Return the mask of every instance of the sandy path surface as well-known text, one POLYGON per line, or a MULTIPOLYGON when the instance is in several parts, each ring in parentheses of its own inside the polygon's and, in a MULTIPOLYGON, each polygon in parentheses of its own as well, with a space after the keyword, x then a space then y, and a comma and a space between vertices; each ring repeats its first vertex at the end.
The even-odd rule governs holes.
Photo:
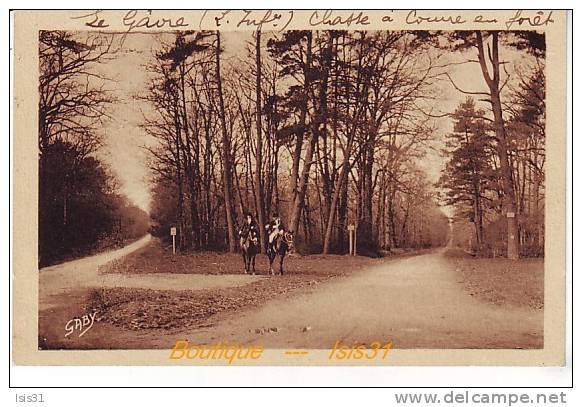
POLYGON ((52 308, 58 304, 62 303, 63 295, 80 289, 122 287, 167 290, 195 290, 211 288, 223 288, 243 285, 257 280, 260 276, 240 275, 228 275, 170 274, 156 273, 131 275, 119 274, 107 274, 99 273, 99 267, 109 262, 127 255, 149 244, 151 240, 151 234, 146 236, 135 242, 120 249, 41 269, 39 279, 39 307, 40 311, 52 308))
MULTIPOLYGON (((338 340, 348 343, 358 342, 368 344, 374 341, 392 341, 395 348, 543 348, 543 311, 522 307, 494 305, 472 297, 465 291, 452 262, 443 257, 444 249, 419 256, 392 260, 326 283, 307 293, 268 302, 263 306, 212 317, 206 327, 194 329, 129 331, 106 324, 99 324, 81 338, 64 340, 58 339, 57 344, 72 348, 170 349, 177 339, 187 339, 194 343, 208 344, 220 341, 243 344, 255 343, 270 348, 311 348, 328 349, 338 340), (269 332, 269 328, 276 328, 276 332, 269 332)), ((77 310, 71 300, 87 294, 87 287, 124 286, 166 289, 195 289, 241 285, 263 277, 236 275, 181 275, 143 274, 134 276, 120 275, 98 275, 97 266, 148 244, 147 237, 121 250, 41 270, 41 310, 48 338, 62 337, 62 318, 83 310, 77 300, 77 310)))
POLYGON ((207 343, 224 339, 241 343, 256 343, 271 348, 330 348, 335 341, 367 343, 392 340, 395 348, 532 348, 543 347, 543 310, 535 311, 528 308, 499 306, 483 302, 468 295, 463 289, 462 283, 456 279, 452 264, 443 257, 444 249, 433 253, 395 261, 369 269, 356 275, 324 285, 315 292, 283 301, 274 301, 259 309, 244 313, 236 318, 225 320, 210 328, 187 331, 172 337, 184 337, 196 343, 207 343), (277 332, 256 333, 256 329, 277 327, 277 332))

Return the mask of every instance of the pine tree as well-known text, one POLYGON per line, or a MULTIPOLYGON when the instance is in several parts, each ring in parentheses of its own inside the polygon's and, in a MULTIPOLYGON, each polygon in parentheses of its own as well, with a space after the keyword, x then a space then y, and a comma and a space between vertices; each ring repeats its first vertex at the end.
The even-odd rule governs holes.
POLYGON ((448 136, 446 147, 450 158, 438 184, 447 190, 445 198, 445 203, 456 206, 460 213, 474 223, 477 246, 477 251, 481 253, 485 242, 484 231, 484 213, 486 208, 491 205, 491 192, 495 187, 495 170, 492 166, 490 158, 494 152, 488 126, 484 118, 484 111, 477 109, 473 98, 468 98, 461 103, 453 115, 454 121, 454 131, 448 136))

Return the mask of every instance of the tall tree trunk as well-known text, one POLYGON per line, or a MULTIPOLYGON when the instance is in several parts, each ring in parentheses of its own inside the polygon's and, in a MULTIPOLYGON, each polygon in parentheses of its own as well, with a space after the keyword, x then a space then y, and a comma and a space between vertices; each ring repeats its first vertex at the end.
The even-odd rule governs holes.
POLYGON ((305 197, 309 180, 310 169, 312 164, 315 145, 317 140, 316 135, 312 133, 308 145, 305 156, 305 161, 302 170, 301 176, 293 204, 290 220, 290 232, 297 233, 302 210, 303 210, 305 197))
MULTIPOLYGON (((303 143, 305 135, 308 105, 308 98, 310 86, 310 76, 312 56, 312 33, 308 31, 307 36, 306 60, 304 72, 303 101, 298 125, 299 127, 296 133, 296 144, 293 152, 291 178, 290 180, 291 196, 289 212, 291 217, 291 229, 295 234, 299 222, 300 208, 297 208, 297 196, 299 192, 298 186, 299 180, 299 169, 303 143)), ((313 147, 310 152, 308 147, 308 153, 313 154, 313 147)), ((311 157, 308 162, 311 163, 311 157)))
POLYGON ((362 179, 361 182, 362 194, 361 192, 362 209, 359 221, 369 225, 372 225, 373 201, 373 184, 372 180, 373 176, 374 154, 374 149, 375 137, 371 137, 366 146, 366 150, 363 154, 361 163, 362 167, 361 175, 362 179))
POLYGON ((175 95, 173 102, 174 103, 173 110, 175 133, 176 163, 176 181, 178 185, 178 246, 181 251, 184 247, 184 199, 182 175, 182 143, 181 126, 179 118, 179 109, 177 95, 175 95))
MULTIPOLYGON (((388 209, 387 213, 388 215, 389 237, 389 243, 390 249, 397 248, 399 243, 399 241, 403 240, 404 232, 401 233, 401 239, 398 239, 396 227, 396 217, 394 205, 396 196, 394 182, 390 180, 390 185, 388 201, 388 209)), ((403 225, 403 230, 406 228, 407 224, 407 213, 403 225)))
POLYGON ((486 64, 483 40, 481 31, 477 31, 477 44, 479 61, 484 78, 490 90, 491 102, 493 113, 495 130, 497 141, 497 153, 499 157, 502 180, 502 186, 504 194, 504 203, 507 222, 507 257, 510 259, 519 259, 519 253, 518 228, 517 224, 515 195, 512 170, 508 157, 508 150, 504 119, 503 118, 499 83, 500 85, 499 36, 499 32, 492 32, 492 51, 489 55, 493 71, 492 77, 486 64))
MULTIPOLYGON (((298 228, 299 220, 303 207, 309 179, 310 170, 316 145, 320 136, 326 133, 327 110, 327 94, 329 74, 330 73, 333 42, 331 33, 328 32, 328 37, 325 51, 321 51, 322 55, 322 76, 320 82, 318 97, 318 101, 314 117, 311 121, 311 132, 309 142, 307 149, 302 173, 291 216, 291 231, 296 232, 298 228)), ((311 48, 311 37, 308 38, 308 47, 311 48)))
POLYGON ((192 140, 193 136, 190 130, 186 105, 185 70, 184 63, 179 64, 180 89, 180 97, 181 101, 180 112, 183 131, 185 140, 184 150, 184 171, 190 193, 189 203, 191 226, 189 233, 191 240, 191 245, 195 250, 199 250, 200 236, 200 222, 198 212, 198 193, 197 182, 199 178, 197 174, 198 162, 197 144, 198 140, 192 140), (194 154, 194 159, 191 155, 194 154))
POLYGON ((217 41, 215 49, 215 63, 219 108, 220 126, 221 126, 223 150, 223 184, 228 237, 229 252, 236 252, 236 235, 234 221, 232 178, 232 167, 230 139, 227 130, 225 109, 222 88, 222 84, 220 68, 220 55, 221 49, 220 32, 218 30, 216 34, 217 41))
POLYGON ((375 219, 375 227, 374 232, 377 239, 377 242, 380 249, 383 249, 383 238, 381 224, 384 210, 385 194, 384 184, 385 184, 385 174, 383 169, 381 169, 381 174, 379 195, 378 198, 376 214, 375 219))
POLYGON ((482 209, 480 199, 480 192, 477 184, 475 181, 474 186, 474 213, 473 217, 475 229, 477 245, 477 253, 480 255, 482 252, 484 240, 483 233, 483 222, 482 209))
POLYGON ((338 221, 339 245, 342 251, 345 252, 347 248, 347 238, 346 234, 347 228, 347 220, 348 198, 349 200, 348 191, 348 178, 347 173, 346 175, 338 187, 341 189, 340 194, 339 201, 337 209, 338 213, 338 221))
POLYGON ((256 68, 257 72, 256 81, 256 130, 257 134, 256 147, 256 167, 255 171, 256 203, 256 209, 258 217, 260 239, 261 241, 261 253, 265 253, 267 238, 265 226, 265 210, 263 184, 262 157, 262 111, 261 94, 262 90, 261 85, 261 56, 260 52, 261 42, 261 33, 260 29, 256 31, 256 68))
POLYGON ((211 201, 211 157, 212 141, 210 133, 210 124, 205 122, 205 140, 204 163, 204 176, 205 198, 206 213, 205 214, 206 219, 205 226, 205 245, 207 249, 211 242, 214 246, 214 234, 211 235, 212 228, 210 226, 212 214, 211 201))
POLYGON ((336 213, 335 213, 343 184, 347 184, 348 176, 350 169, 350 165, 349 160, 353 143, 354 137, 349 140, 349 143, 346 149, 338 181, 338 184, 334 190, 334 193, 328 217, 324 239, 323 254, 329 254, 330 247, 334 222, 336 213))

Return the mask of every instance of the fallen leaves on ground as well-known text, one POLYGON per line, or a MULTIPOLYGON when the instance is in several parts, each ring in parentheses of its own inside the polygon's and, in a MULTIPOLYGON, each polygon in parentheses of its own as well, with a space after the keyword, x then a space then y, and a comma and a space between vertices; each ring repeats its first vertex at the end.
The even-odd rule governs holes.
POLYGON ((242 286, 229 288, 191 291, 187 290, 181 291, 126 288, 119 288, 96 289, 92 291, 86 310, 98 312, 98 320, 110 323, 116 326, 132 330, 163 329, 167 330, 188 327, 201 327, 209 324, 209 318, 219 313, 232 312, 242 308, 258 306, 271 299, 280 298, 304 288, 311 287, 330 277, 324 277, 307 279, 295 276, 268 278, 242 286))
MULTIPOLYGON (((158 239, 154 239, 148 246, 144 247, 125 257, 111 262, 99 268, 99 273, 142 274, 156 273, 199 274, 219 275, 228 274, 244 274, 244 267, 241 254, 205 251, 199 252, 188 252, 172 254, 172 249, 164 246, 158 239)), ((378 264, 382 260, 358 256, 328 255, 311 255, 303 256, 293 252, 284 259, 284 275, 304 275, 317 276, 342 275, 368 265, 378 264)), ((266 254, 259 254, 256 258, 256 271, 258 275, 268 275, 270 270, 266 254)), ((278 258, 273 265, 275 272, 279 272, 278 258)))
MULTIPOLYGON (((214 316, 260 305, 270 300, 284 297, 306 291, 331 278, 348 275, 370 265, 379 264, 383 260, 357 256, 327 255, 314 255, 304 256, 294 253, 285 258, 284 267, 285 275, 268 277, 269 265, 266 255, 258 255, 256 259, 256 274, 266 276, 255 282, 236 287, 199 290, 167 290, 124 288, 105 288, 93 290, 86 311, 98 311, 98 318, 103 322, 107 322, 119 327, 135 330, 162 329, 169 330, 187 327, 199 327, 212 325, 214 316)), ((99 272, 137 275, 153 273, 226 275, 231 274, 245 274, 241 254, 217 252, 189 252, 173 255, 170 247, 164 247, 159 239, 154 239, 151 244, 123 258, 100 267, 99 272)), ((279 269, 278 260, 273 266, 277 273, 279 269)))
POLYGON ((453 262, 460 281, 471 296, 498 305, 509 305, 534 309, 544 309, 544 264, 543 259, 530 259, 510 260, 502 258, 476 258, 469 255, 460 250, 447 250, 446 257, 453 262))

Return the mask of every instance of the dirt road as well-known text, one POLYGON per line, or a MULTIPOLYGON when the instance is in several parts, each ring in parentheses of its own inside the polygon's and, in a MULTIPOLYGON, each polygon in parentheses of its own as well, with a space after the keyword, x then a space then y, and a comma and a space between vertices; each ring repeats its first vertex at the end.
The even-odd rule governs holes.
MULTIPOLYGON (((167 290, 200 290, 214 288, 234 287, 250 283, 262 277, 245 275, 226 275, 228 276, 153 273, 142 275, 105 274, 100 272, 99 268, 107 263, 124 257, 150 244, 152 237, 148 234, 139 240, 123 248, 41 269, 39 273, 39 346, 43 348, 72 348, 76 349, 116 347, 115 343, 124 343, 123 339, 116 340, 117 329, 103 324, 98 324, 86 336, 80 337, 73 335, 65 337, 67 323, 74 318, 80 318, 87 313, 85 308, 92 288, 122 287, 167 290)), ((147 348, 149 342, 143 341, 147 348)), ((136 332, 125 332, 132 335, 136 332)))
POLYGON ((350 343, 357 341, 368 344, 374 341, 392 340, 395 348, 543 348, 543 311, 519 307, 496 306, 473 298, 463 291, 461 282, 456 281, 454 271, 441 250, 433 253, 399 260, 371 268, 358 275, 324 285, 315 293, 297 297, 287 301, 274 301, 259 310, 246 313, 238 318, 224 321, 208 329, 184 332, 182 336, 194 342, 207 343, 210 337, 214 340, 235 338, 240 343, 255 343, 278 348, 329 348, 337 340, 350 343), (278 328, 276 333, 256 334, 255 330, 262 328, 278 328))
MULTIPOLYGON (((115 348, 134 349, 171 348, 177 339, 185 338, 195 343, 206 344, 224 340, 241 344, 257 343, 269 348, 330 348, 335 341, 367 343, 392 340, 395 348, 543 348, 543 310, 534 310, 524 307, 494 305, 472 297, 465 291, 454 270, 454 265, 443 256, 444 249, 427 254, 401 259, 394 259, 322 285, 308 293, 269 302, 260 307, 213 317, 205 328, 189 329, 167 332, 158 330, 137 332, 97 323, 83 338, 70 337, 57 346, 84 348, 115 348)), ((75 307, 67 302, 67 298, 81 297, 85 286, 133 286, 162 287, 166 289, 184 289, 183 282, 190 278, 190 289, 210 287, 214 284, 237 285, 261 278, 241 275, 166 275, 156 274, 130 276, 98 275, 95 267, 105 258, 88 258, 63 266, 41 271, 40 290, 41 333, 54 338, 63 336, 62 320, 65 311, 74 316, 75 307), (73 263, 75 275, 70 274, 73 263)), ((112 255, 122 256, 149 242, 147 237, 112 255)))
POLYGON ((239 275, 218 276, 214 275, 172 275, 160 273, 152 273, 145 275, 99 274, 99 267, 109 262, 123 257, 149 244, 152 238, 149 234, 139 240, 120 249, 41 269, 39 279, 39 307, 40 311, 46 310, 58 303, 62 302, 62 295, 76 290, 90 288, 124 287, 166 289, 170 290, 199 289, 237 286, 253 281, 258 277, 239 275))

